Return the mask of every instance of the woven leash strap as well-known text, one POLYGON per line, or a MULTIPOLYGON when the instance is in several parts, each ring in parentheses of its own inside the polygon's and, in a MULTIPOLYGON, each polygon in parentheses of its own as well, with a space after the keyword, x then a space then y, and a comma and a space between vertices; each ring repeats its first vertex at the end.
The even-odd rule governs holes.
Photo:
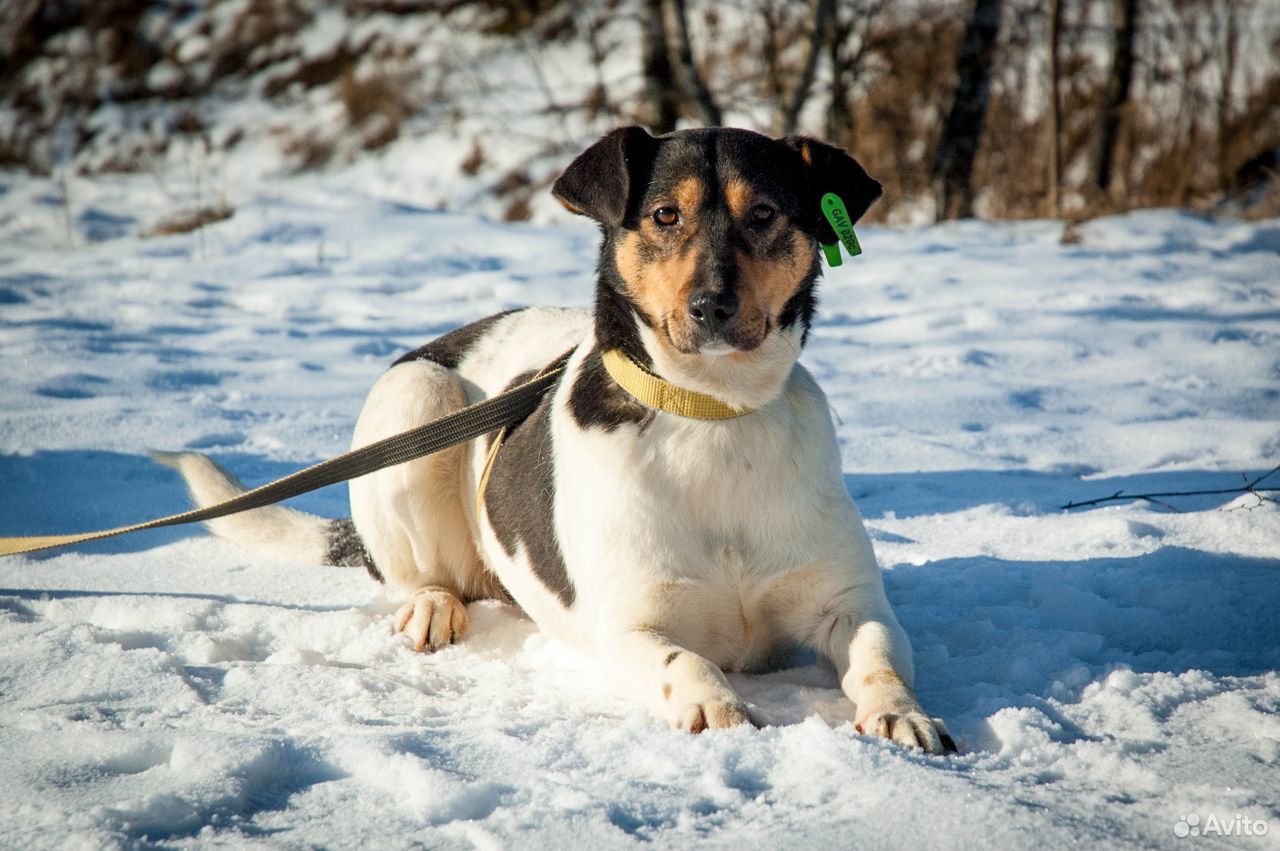
POLYGON ((137 531, 206 521, 266 506, 334 484, 352 479, 452 447, 526 417, 532 413, 545 393, 556 384, 571 352, 567 352, 535 377, 498 395, 405 432, 365 446, 307 468, 217 504, 136 524, 98 531, 74 534, 0 538, 0 556, 20 554, 113 537, 137 531))

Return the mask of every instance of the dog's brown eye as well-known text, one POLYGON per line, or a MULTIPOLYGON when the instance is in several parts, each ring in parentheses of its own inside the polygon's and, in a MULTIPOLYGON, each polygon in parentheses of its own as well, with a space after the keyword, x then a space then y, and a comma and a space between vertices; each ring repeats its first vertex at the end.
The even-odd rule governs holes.
POLYGON ((680 217, 678 209, 674 207, 665 206, 657 209, 653 214, 653 220, 661 227, 671 227, 679 223, 680 217))
POLYGON ((777 212, 771 207, 765 204, 761 204, 754 207, 751 212, 752 223, 758 226, 767 224, 772 221, 777 212))

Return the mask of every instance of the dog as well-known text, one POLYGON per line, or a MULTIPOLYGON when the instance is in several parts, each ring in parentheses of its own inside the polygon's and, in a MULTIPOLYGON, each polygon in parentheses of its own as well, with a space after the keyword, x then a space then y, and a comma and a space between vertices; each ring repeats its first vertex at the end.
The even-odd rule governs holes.
MULTIPOLYGON (((502 432, 351 481, 351 521, 329 521, 277 506, 212 521, 211 531, 248 547, 311 563, 362 565, 404 601, 393 622, 418 650, 432 651, 462 638, 469 626, 465 603, 490 597, 514 602, 549 634, 599 659, 616 689, 672 726, 693 732, 753 723, 723 672, 760 670, 797 645, 815 650, 835 666, 841 688, 855 705, 856 730, 934 753, 956 750, 943 722, 925 714, 914 692, 911 646, 888 603, 870 540, 844 484, 836 437, 825 395, 797 361, 815 314, 820 245, 837 241, 819 206, 824 193, 837 193, 855 222, 880 195, 880 185, 845 151, 804 136, 775 139, 745 130, 710 127, 655 136, 633 126, 609 133, 576 157, 551 188, 567 209, 597 221, 602 234, 594 310, 532 308, 502 313, 460 328, 400 358, 373 385, 354 430, 354 448, 406 431, 523 382, 569 351, 563 374, 532 414, 502 432)), ((182 473, 196 502, 205 506, 241 492, 240 483, 203 456, 187 453, 164 458, 182 473)))

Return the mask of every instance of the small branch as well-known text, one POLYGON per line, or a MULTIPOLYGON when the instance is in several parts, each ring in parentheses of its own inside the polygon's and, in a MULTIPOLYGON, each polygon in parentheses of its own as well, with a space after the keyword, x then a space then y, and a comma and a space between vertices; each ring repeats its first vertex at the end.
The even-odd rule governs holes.
POLYGON ((1261 477, 1253 482, 1249 482, 1246 475, 1242 474, 1242 478, 1245 479, 1244 490, 1258 500, 1256 504, 1248 506, 1239 506, 1229 510, 1237 510, 1241 508, 1250 511, 1260 507, 1265 503, 1269 502, 1274 503, 1278 502, 1275 498, 1264 496, 1262 492, 1268 492, 1278 490, 1274 488, 1267 488, 1259 489, 1254 486, 1260 480, 1266 476, 1261 477))
POLYGON ((1182 510, 1169 503, 1155 497, 1158 495, 1148 495, 1141 497, 1143 500, 1166 509, 1173 513, 1183 513, 1182 510))
POLYGON ((1242 510, 1251 512, 1267 503, 1276 503, 1280 502, 1274 498, 1265 496, 1255 490, 1252 489, 1248 492, 1257 499, 1256 503, 1249 505, 1238 505, 1228 509, 1222 509, 1225 511, 1232 512, 1242 510))
POLYGON ((1273 492, 1280 492, 1280 488, 1272 487, 1261 488, 1257 487, 1260 483, 1280 471, 1280 464, 1252 480, 1245 479, 1243 486, 1232 488, 1173 492, 1126 494, 1120 490, 1111 495, 1078 502, 1072 501, 1059 507, 1063 510, 1099 505, 1106 502, 1119 501, 1145 500, 1178 511, 1174 507, 1161 501, 1161 498, 1209 495, 1252 494, 1262 502, 1275 502, 1276 500, 1262 494, 1273 492))

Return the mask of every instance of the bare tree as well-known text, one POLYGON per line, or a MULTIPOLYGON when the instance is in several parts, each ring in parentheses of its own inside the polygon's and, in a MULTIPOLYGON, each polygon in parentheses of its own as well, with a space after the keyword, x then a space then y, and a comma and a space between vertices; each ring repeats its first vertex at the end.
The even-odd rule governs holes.
POLYGON ((1223 0, 1221 11, 1222 18, 1220 22, 1222 47, 1220 74, 1220 84, 1217 101, 1217 157, 1218 183, 1222 188, 1230 185, 1232 178, 1228 140, 1228 126, 1231 122, 1232 112, 1232 87, 1237 68, 1239 35, 1238 0, 1223 0))
POLYGON ((642 112, 645 122, 654 133, 666 133, 675 129, 679 111, 676 80, 670 57, 667 23, 663 0, 641 0, 639 7, 641 30, 642 71, 644 80, 642 112))
POLYGON ((788 135, 795 132, 802 109, 809 96, 823 44, 831 37, 830 24, 834 10, 834 0, 813 0, 810 4, 812 12, 812 27, 806 42, 799 76, 794 86, 782 102, 777 127, 780 135, 788 135))
POLYGON ((653 132, 662 133, 674 130, 678 119, 683 115, 693 118, 706 125, 714 126, 722 123, 722 113, 693 58, 685 0, 640 0, 639 11, 642 34, 642 70, 644 81, 642 114, 653 132))
POLYGON ((1095 184, 1105 195, 1111 192, 1115 168, 1115 150, 1121 124, 1130 102, 1133 76, 1135 35, 1137 26, 1138 0, 1112 0, 1112 58, 1103 107, 1101 132, 1098 145, 1095 172, 1095 184))
POLYGON ((844 47, 852 37, 853 25, 852 20, 842 21, 837 14, 833 21, 833 34, 827 45, 831 70, 831 76, 828 108, 825 123, 825 136, 828 141, 839 144, 844 135, 851 132, 853 120, 849 102, 849 86, 850 70, 846 62, 844 47))
POLYGON ((833 143, 841 143, 853 135, 853 116, 849 102, 851 85, 864 70, 864 65, 872 47, 871 30, 874 22, 888 0, 859 0, 848 4, 850 14, 842 15, 839 6, 833 11, 831 25, 832 34, 827 43, 831 73, 829 100, 825 130, 826 138, 833 143))
POLYGON ((785 71, 781 58, 786 42, 785 24, 786 20, 782 4, 769 0, 759 0, 760 19, 763 26, 762 53, 762 78, 768 101, 777 109, 777 105, 783 102, 786 90, 785 81, 785 71))
POLYGON ((971 174, 978 145, 983 133, 989 97, 992 71, 999 33, 1003 0, 976 0, 958 54, 956 71, 958 82, 953 102, 945 121, 931 171, 939 218, 960 218, 972 216, 973 194, 971 174))
POLYGON ((1048 114, 1050 151, 1049 162, 1049 186, 1048 199, 1051 215, 1057 217, 1061 214, 1060 189, 1062 171, 1061 138, 1060 51, 1060 36, 1062 24, 1062 0, 1049 0, 1048 39, 1049 62, 1048 79, 1049 106, 1048 114))
POLYGON ((719 126, 723 121, 721 110, 694 62, 685 0, 666 0, 668 35, 674 38, 674 44, 670 44, 677 59, 677 76, 682 96, 687 110, 692 112, 702 124, 709 126, 719 126))

